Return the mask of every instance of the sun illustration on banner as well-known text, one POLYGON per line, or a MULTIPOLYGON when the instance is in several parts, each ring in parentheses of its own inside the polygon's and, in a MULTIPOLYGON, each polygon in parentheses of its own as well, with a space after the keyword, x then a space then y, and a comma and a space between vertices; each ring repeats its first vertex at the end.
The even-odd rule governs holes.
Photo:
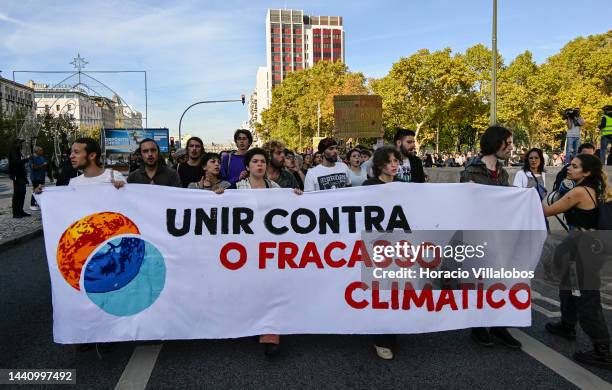
POLYGON ((150 243, 140 238, 140 232, 135 223, 122 214, 113 212, 102 212, 87 216, 75 222, 65 230, 60 239, 57 249, 57 261, 59 270, 66 282, 76 290, 81 291, 80 279, 83 279, 83 287, 89 298, 100 308, 110 314, 118 316, 129 316, 140 312, 152 305, 159 296, 165 284, 165 265, 163 257, 157 248, 150 243))

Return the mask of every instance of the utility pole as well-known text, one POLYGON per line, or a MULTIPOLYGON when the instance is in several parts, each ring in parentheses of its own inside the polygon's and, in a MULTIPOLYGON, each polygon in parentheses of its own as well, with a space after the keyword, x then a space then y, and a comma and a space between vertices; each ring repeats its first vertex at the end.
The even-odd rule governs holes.
POLYGON ((492 126, 497 123, 496 112, 496 97, 497 75, 497 0, 493 0, 493 10, 492 33, 492 75, 491 94, 491 98, 490 125, 492 126))

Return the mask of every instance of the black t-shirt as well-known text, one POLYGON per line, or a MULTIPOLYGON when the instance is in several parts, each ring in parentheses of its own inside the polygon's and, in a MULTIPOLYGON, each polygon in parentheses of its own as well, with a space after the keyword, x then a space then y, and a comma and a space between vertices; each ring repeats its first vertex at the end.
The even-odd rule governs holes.
POLYGON ((300 189, 303 190, 304 188, 304 184, 300 176, 297 172, 293 172, 293 176, 294 176, 297 182, 300 189))
MULTIPOLYGON (((382 181, 377 177, 372 177, 374 178, 369 178, 365 180, 362 184, 362 186, 372 185, 387 184, 389 183, 387 183, 382 181)), ((401 181, 399 180, 396 175, 393 179, 393 182, 397 182, 401 181)))
POLYGON ((204 170, 199 164, 196 166, 192 166, 187 163, 183 163, 178 166, 177 170, 179 174, 183 188, 187 188, 190 183, 197 182, 201 179, 204 174, 204 170))

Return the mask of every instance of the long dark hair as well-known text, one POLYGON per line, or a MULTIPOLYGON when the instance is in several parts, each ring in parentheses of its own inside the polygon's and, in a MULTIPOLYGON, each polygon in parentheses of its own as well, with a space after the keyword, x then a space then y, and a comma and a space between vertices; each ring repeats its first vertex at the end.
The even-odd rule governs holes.
POLYGON ((575 157, 581 161, 581 163, 583 172, 588 172, 591 174, 585 177, 583 181, 576 186, 582 186, 589 187, 595 190, 597 197, 604 202, 612 198, 612 194, 610 190, 607 186, 607 176, 603 170, 603 166, 601 161, 597 156, 586 154, 580 154, 575 157))
POLYGON ((543 152, 541 149, 537 148, 531 148, 526 154, 524 158, 524 160, 523 171, 527 172, 531 171, 529 160, 529 156, 535 151, 538 155, 540 159, 540 163, 538 167, 538 172, 535 173, 541 173, 545 171, 545 163, 544 159, 543 152))

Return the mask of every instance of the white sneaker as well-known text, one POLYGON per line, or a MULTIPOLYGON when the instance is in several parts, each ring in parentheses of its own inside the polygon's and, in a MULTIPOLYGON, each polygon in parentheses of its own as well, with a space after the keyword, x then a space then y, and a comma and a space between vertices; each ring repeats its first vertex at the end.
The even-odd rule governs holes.
POLYGON ((30 210, 35 211, 36 211, 40 210, 38 206, 30 206, 30 210))
POLYGON ((390 348, 382 347, 380 347, 374 344, 375 350, 376 350, 376 354, 382 359, 386 360, 390 360, 394 358, 393 352, 390 348))

